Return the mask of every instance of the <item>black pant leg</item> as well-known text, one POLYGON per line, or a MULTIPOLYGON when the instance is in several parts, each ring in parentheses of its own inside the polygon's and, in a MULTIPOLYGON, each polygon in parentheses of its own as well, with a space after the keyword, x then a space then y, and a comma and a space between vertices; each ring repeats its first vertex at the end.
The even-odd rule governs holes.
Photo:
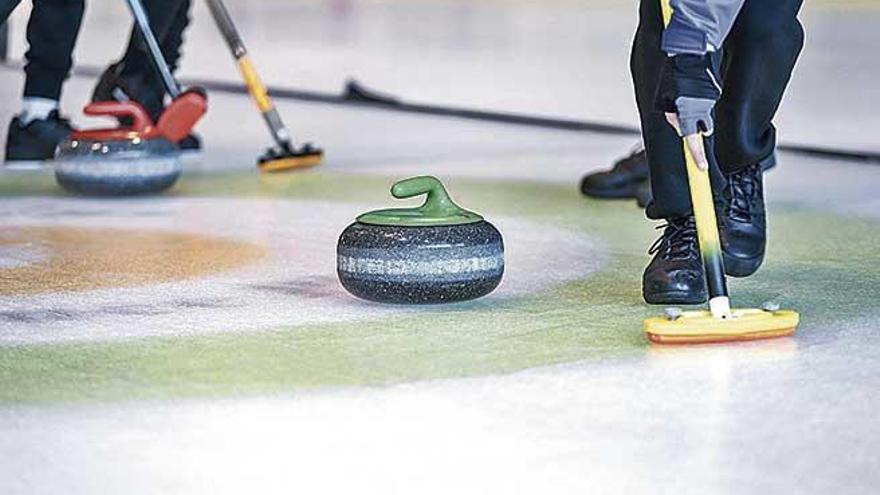
POLYGON ((26 79, 24 93, 24 97, 39 97, 59 100, 62 86, 68 76, 73 63, 72 54, 80 28, 84 9, 84 0, 34 0, 32 12, 27 27, 27 38, 29 48, 25 55, 27 62, 25 69, 26 79))
POLYGON ((641 0, 639 10, 639 22, 632 49, 630 62, 635 89, 636 100, 640 116, 641 128, 650 170, 650 177, 654 201, 646 211, 650 218, 666 218, 687 215, 691 210, 686 171, 681 141, 675 130, 668 124, 663 113, 655 109, 655 97, 661 70, 666 55, 660 48, 661 37, 664 29, 661 12, 660 0, 641 0))
POLYGON ((167 33, 160 40, 160 45, 163 53, 169 66, 173 71, 177 69, 181 55, 181 50, 184 39, 183 35, 190 23, 191 0, 182 0, 175 15, 167 33))
MULTIPOLYGON (((172 67, 172 63, 167 60, 169 54, 166 50, 163 41, 179 22, 178 17, 186 13, 181 7, 188 0, 148 0, 143 3, 150 22, 151 28, 160 45, 167 62, 172 67)), ((123 58, 124 67, 121 73, 126 76, 151 73, 154 69, 148 49, 138 27, 134 26, 131 33, 127 49, 123 58)), ((175 54, 174 59, 175 65, 179 57, 175 54)))
POLYGON ((742 9, 724 45, 725 57, 723 80, 723 94, 716 107, 716 156, 723 171, 729 173, 759 162, 772 154, 776 143, 776 130, 772 123, 804 43, 804 33, 797 16, 804 0, 746 0, 742 9))
POLYGON ((21 1, 22 0, 0 0, 0 25, 6 22, 11 14, 21 1))
MULTIPOLYGON (((183 42, 183 34, 191 21, 189 15, 191 4, 191 0, 181 0, 179 4, 177 13, 172 18, 172 22, 167 31, 159 40, 160 48, 167 63, 172 72, 175 72, 178 67, 181 56, 181 50, 183 42)), ((164 94, 166 91, 163 81, 156 70, 149 66, 143 75, 145 83, 150 87, 158 94, 164 94)))

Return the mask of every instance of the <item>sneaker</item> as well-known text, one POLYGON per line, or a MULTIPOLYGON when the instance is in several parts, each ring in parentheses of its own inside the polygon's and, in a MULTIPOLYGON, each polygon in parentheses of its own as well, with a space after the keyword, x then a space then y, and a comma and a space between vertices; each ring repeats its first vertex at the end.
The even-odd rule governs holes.
POLYGON ((68 119, 60 117, 58 110, 53 110, 46 119, 34 119, 24 126, 17 115, 10 123, 6 143, 5 158, 7 162, 22 161, 37 161, 50 160, 54 158, 56 148, 63 141, 68 138, 73 130, 68 119))
POLYGON ((726 176, 727 182, 721 196, 721 212, 719 220, 719 231, 722 243, 725 272, 732 277, 745 277, 754 273, 761 265, 764 259, 766 243, 766 213, 763 196, 763 175, 764 163, 758 163, 726 176))
POLYGON ((581 191, 585 196, 599 198, 635 198, 638 187, 649 175, 646 153, 642 146, 638 146, 627 156, 617 161, 611 170, 593 173, 585 176, 582 180, 580 185, 581 191))
POLYGON ((653 244, 649 251, 654 257, 645 270, 643 277, 643 297, 648 304, 699 304, 707 301, 707 293, 704 269, 699 251, 695 220, 693 216, 674 219, 668 219, 666 224, 658 227, 664 229, 662 236, 653 244))

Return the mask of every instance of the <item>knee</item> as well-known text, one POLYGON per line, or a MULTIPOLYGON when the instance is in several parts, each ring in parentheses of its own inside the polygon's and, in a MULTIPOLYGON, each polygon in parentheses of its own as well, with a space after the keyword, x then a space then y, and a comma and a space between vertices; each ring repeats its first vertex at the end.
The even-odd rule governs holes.
POLYGON ((736 35, 743 43, 747 43, 752 45, 765 46, 771 44, 779 35, 783 27, 780 22, 773 22, 777 20, 763 16, 748 16, 742 19, 736 31, 736 35))
POLYGON ((757 25, 751 24, 745 29, 737 33, 737 38, 735 42, 739 50, 753 51, 791 56, 797 56, 803 48, 804 42, 804 32, 800 23, 795 19, 791 23, 771 25, 757 25))
POLYGON ((781 8, 787 3, 780 0, 765 3, 755 2, 747 6, 740 16, 734 28, 734 33, 739 43, 759 48, 771 48, 778 46, 802 45, 804 37, 803 27, 797 18, 798 8, 781 8))

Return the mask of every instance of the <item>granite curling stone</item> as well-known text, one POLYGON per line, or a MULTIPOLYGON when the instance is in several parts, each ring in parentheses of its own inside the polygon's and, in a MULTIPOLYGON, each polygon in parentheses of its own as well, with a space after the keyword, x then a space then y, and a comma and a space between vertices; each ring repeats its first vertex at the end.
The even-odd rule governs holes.
POLYGON ((178 149, 169 141, 163 138, 144 140, 135 137, 127 140, 113 140, 105 141, 85 139, 71 139, 61 144, 55 162, 55 173, 57 182, 65 189, 76 194, 99 196, 125 196, 156 193, 169 189, 178 179, 182 170, 178 149))
POLYGON ((471 300, 491 293, 501 282, 504 270, 504 246, 500 232, 478 214, 462 209, 453 202, 439 180, 429 175, 398 181, 391 189, 392 195, 399 199, 427 194, 425 203, 421 207, 379 210, 362 215, 340 235, 337 247, 337 271, 341 284, 351 293, 360 298, 376 302, 406 304, 435 304, 471 300))
POLYGON ((171 140, 161 134, 161 129, 153 125, 146 113, 140 106, 132 102, 100 102, 89 105, 86 109, 87 115, 111 115, 131 118, 134 123, 131 127, 75 131, 67 140, 60 144, 55 157, 55 174, 58 184, 68 191, 78 194, 96 196, 125 196, 156 193, 169 189, 178 179, 182 170, 179 149, 171 140))

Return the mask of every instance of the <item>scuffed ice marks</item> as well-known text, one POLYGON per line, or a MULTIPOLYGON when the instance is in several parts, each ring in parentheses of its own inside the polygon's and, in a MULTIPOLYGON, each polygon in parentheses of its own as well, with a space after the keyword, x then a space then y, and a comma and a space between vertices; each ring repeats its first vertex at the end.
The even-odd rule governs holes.
POLYGON ((79 320, 86 321, 100 317, 143 316, 170 314, 185 315, 187 310, 202 309, 216 309, 224 307, 235 307, 234 301, 227 299, 210 299, 204 300, 185 299, 174 301, 166 301, 154 304, 112 305, 90 309, 72 309, 50 308, 30 310, 0 311, 0 322, 31 324, 40 323, 55 323, 79 320))
POLYGON ((2 245, 3 237, 0 233, 0 269, 10 269, 24 267, 41 263, 48 259, 49 253, 45 247, 35 243, 31 243, 2 245))
POLYGON ((313 277, 304 277, 300 279, 281 281, 263 284, 259 283, 249 285, 248 287, 256 290, 276 294, 311 299, 324 299, 338 296, 338 283, 335 277, 329 276, 317 276, 313 277))
POLYGON ((111 219, 120 213, 117 207, 121 205, 120 201, 124 201, 125 217, 130 218, 141 218, 145 217, 160 218, 171 214, 176 210, 170 204, 161 198, 145 197, 128 198, 124 200, 116 200, 109 202, 104 199, 95 199, 84 197, 73 200, 68 200, 44 198, 26 198, 4 201, 0 208, 3 212, 6 220, 10 222, 23 221, 31 223, 35 220, 51 221, 60 219, 71 220, 78 220, 93 219, 102 220, 111 219))
MULTIPOLYGON (((219 237, 260 246, 269 254, 234 270, 201 275, 197 278, 135 286, 0 297, 0 345, 9 346, 56 342, 120 340, 148 336, 168 336, 258 331, 318 324, 388 318, 412 313, 421 309, 370 303, 354 298, 336 281, 336 241, 354 215, 370 206, 319 201, 303 201, 174 198, 166 198, 114 200, 110 209, 105 201, 73 199, 17 199, 0 202, 0 214, 6 221, 4 228, 32 226, 165 231, 219 237), (56 218, 52 212, 68 213, 56 218)), ((493 217, 493 222, 504 235, 505 262, 503 283, 484 300, 486 310, 491 310, 492 303, 536 294, 568 281, 587 278, 606 264, 609 258, 605 243, 584 234, 512 218, 493 217)))

